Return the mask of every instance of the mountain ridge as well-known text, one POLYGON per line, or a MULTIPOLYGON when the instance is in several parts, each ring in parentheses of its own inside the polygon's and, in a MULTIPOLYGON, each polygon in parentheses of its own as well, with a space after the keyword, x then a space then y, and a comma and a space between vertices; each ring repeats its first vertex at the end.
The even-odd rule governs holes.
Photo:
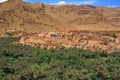
POLYGON ((47 32, 50 31, 69 30, 74 30, 72 29, 81 30, 109 30, 107 31, 114 30, 120 30, 120 8, 114 8, 100 7, 89 5, 82 5, 78 6, 74 5, 49 5, 41 3, 30 3, 24 2, 21 0, 8 0, 7 2, 1 3, 0 4, 0 28, 4 28, 8 27, 15 28, 21 28, 30 31, 43 31, 47 32))

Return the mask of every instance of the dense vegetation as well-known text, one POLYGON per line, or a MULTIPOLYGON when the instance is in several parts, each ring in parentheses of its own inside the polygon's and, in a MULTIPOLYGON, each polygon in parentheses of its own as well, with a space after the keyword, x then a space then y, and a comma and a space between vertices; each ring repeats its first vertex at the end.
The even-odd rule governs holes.
POLYGON ((18 40, 17 38, 0 38, 0 80, 119 80, 120 78, 120 52, 116 52, 114 53, 108 54, 104 52, 97 52, 87 51, 79 49, 67 49, 55 50, 54 49, 48 50, 44 50, 37 48, 28 46, 24 46, 16 45, 11 44, 11 42, 18 40))
POLYGON ((115 38, 117 38, 117 35, 115 34, 104 34, 102 35, 109 36, 115 38))

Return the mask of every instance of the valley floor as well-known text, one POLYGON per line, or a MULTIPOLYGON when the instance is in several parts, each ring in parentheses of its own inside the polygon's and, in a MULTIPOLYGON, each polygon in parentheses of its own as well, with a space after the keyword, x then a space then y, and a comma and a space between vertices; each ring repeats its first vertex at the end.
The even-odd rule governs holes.
MULTIPOLYGON (((91 80, 119 80, 120 78, 120 52, 115 52, 110 54, 103 52, 93 52, 91 51, 74 48, 68 49, 62 49, 58 50, 54 49, 44 50, 37 47, 23 46, 11 44, 12 43, 19 40, 19 38, 7 37, 5 38, 1 37, 0 40, 0 80, 91 80)), ((11 35, 13 34, 8 34, 11 35)))

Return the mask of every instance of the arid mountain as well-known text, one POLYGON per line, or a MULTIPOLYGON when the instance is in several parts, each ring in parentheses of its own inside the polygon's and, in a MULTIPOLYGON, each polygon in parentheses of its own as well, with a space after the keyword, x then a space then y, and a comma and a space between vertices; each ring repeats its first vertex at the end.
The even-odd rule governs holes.
POLYGON ((53 5, 46 5, 42 3, 30 3, 24 2, 21 0, 8 0, 7 2, 1 3, 0 4, 0 28, 4 28, 8 27, 13 28, 20 28, 25 29, 28 31, 52 31, 77 29, 80 30, 99 30, 110 31, 110 30, 117 31, 115 30, 120 31, 120 8, 113 8, 99 7, 88 5, 82 5, 78 6, 74 5, 53 5))

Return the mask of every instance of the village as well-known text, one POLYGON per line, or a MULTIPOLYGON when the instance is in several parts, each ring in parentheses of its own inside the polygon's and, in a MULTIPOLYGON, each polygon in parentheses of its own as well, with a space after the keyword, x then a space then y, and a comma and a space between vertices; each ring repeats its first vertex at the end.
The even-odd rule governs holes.
POLYGON ((95 32, 79 31, 70 31, 66 32, 62 31, 64 32, 57 32, 41 33, 43 32, 39 33, 32 33, 25 36, 22 36, 20 40, 19 39, 19 44, 24 45, 28 45, 38 47, 45 49, 62 49, 66 48, 64 49, 71 48, 79 48, 87 50, 98 51, 114 52, 118 51, 119 53, 120 49, 120 34, 115 33, 117 34, 107 33, 107 34, 103 32, 102 33, 100 32, 95 32))
POLYGON ((63 49, 74 48, 78 48, 88 50, 94 51, 109 52, 109 53, 114 52, 120 52, 120 32, 106 32, 102 31, 102 32, 83 31, 75 30, 70 31, 48 32, 33 32, 29 33, 22 30, 16 30, 12 29, 14 30, 7 30, 2 32, 5 32, 0 35, 1 37, 5 36, 4 37, 8 35, 8 31, 10 33, 14 33, 14 36, 16 36, 20 37, 20 39, 17 43, 17 44, 22 45, 27 45, 41 48, 46 49, 63 49), (5 34, 6 32, 7 34, 7 35, 5 34))

